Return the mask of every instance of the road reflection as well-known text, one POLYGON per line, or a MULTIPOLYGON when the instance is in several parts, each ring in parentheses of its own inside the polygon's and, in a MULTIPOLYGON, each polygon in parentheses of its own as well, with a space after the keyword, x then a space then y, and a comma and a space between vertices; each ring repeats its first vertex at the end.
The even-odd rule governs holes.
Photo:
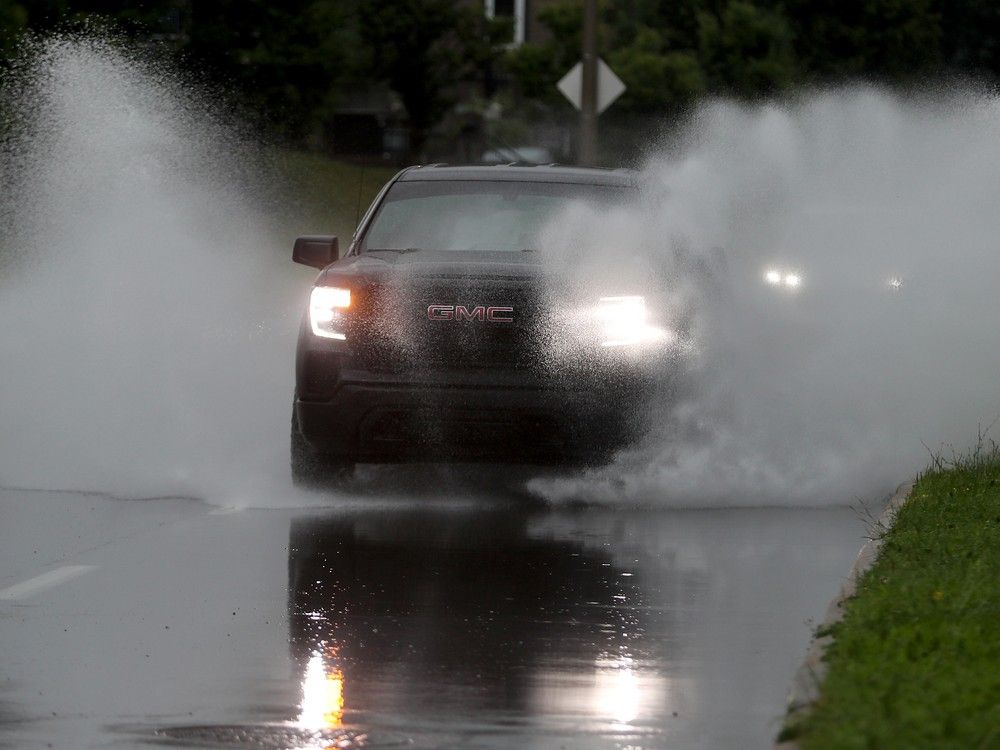
POLYGON ((336 665, 338 655, 334 652, 324 654, 322 650, 316 650, 308 660, 302 680, 302 698, 298 720, 298 724, 302 729, 315 730, 339 728, 342 724, 344 709, 344 674, 336 665))
POLYGON ((615 733, 654 730, 668 713, 669 680, 657 665, 665 660, 663 641, 648 635, 669 628, 663 611, 645 602, 640 572, 615 560, 609 550, 538 529, 532 512, 449 512, 417 510, 330 518, 302 518, 292 522, 289 547, 289 620, 291 651, 303 689, 298 723, 306 729, 323 729, 355 724, 410 722, 521 725, 615 733))

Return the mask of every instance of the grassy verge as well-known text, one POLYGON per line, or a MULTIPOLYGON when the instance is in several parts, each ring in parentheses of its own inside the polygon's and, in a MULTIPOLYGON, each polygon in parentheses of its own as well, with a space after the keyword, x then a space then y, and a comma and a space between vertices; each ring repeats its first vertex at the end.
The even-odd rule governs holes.
POLYGON ((298 234, 333 234, 340 237, 342 250, 346 248, 360 215, 369 205, 381 187, 396 172, 394 168, 378 165, 365 167, 335 160, 313 153, 281 150, 273 155, 279 169, 289 180, 295 191, 298 205, 293 213, 297 221, 292 231, 298 234))
POLYGON ((917 482, 910 500, 901 510, 887 534, 876 562, 859 583, 857 596, 846 604, 844 619, 830 630, 835 640, 825 655, 828 667, 819 702, 809 714, 786 728, 783 738, 795 738, 803 750, 847 748, 1000 748, 1000 456, 996 449, 946 463, 940 461, 917 482))

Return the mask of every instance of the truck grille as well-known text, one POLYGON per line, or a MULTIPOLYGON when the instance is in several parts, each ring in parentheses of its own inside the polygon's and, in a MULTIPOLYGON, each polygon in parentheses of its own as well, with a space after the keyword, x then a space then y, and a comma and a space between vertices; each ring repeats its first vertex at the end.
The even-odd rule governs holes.
POLYGON ((372 287, 366 292, 351 339, 353 352, 365 368, 376 371, 399 372, 432 369, 471 369, 482 370, 539 368, 542 363, 542 323, 544 312, 540 287, 529 280, 427 279, 414 278, 402 282, 372 287), (511 322, 492 322, 486 319, 490 307, 513 308, 496 316, 512 318, 511 322), (429 319, 428 308, 433 305, 446 306, 439 320, 429 319))

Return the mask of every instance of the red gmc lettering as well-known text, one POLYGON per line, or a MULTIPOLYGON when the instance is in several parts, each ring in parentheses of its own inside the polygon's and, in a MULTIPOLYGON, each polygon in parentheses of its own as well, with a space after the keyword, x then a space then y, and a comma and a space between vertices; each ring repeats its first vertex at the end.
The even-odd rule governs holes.
POLYGON ((513 307, 489 307, 486 311, 486 320, 498 323, 513 323, 513 307))
POLYGON ((446 321, 454 319, 454 305, 445 305, 433 304, 427 307, 427 315, 430 320, 441 321, 446 321))
POLYGON ((487 310, 482 306, 477 306, 473 308, 471 312, 464 306, 460 305, 455 307, 455 320, 479 320, 481 321, 485 319, 487 310))
POLYGON ((428 320, 439 321, 486 321, 494 323, 514 323, 513 315, 514 308, 509 306, 492 306, 488 307, 479 305, 470 309, 463 305, 430 304, 427 309, 428 320))

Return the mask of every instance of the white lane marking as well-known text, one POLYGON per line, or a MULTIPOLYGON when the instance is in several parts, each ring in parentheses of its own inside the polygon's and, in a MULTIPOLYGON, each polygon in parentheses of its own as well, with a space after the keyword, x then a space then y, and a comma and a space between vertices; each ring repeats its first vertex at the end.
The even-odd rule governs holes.
POLYGON ((0 600, 12 600, 25 598, 41 591, 61 584, 94 570, 98 566, 88 565, 75 565, 57 568, 7 588, 0 591, 0 600))
POLYGON ((208 515, 226 515, 241 512, 245 509, 243 507, 235 506, 226 506, 224 507, 220 507, 213 510, 209 511, 208 515))

